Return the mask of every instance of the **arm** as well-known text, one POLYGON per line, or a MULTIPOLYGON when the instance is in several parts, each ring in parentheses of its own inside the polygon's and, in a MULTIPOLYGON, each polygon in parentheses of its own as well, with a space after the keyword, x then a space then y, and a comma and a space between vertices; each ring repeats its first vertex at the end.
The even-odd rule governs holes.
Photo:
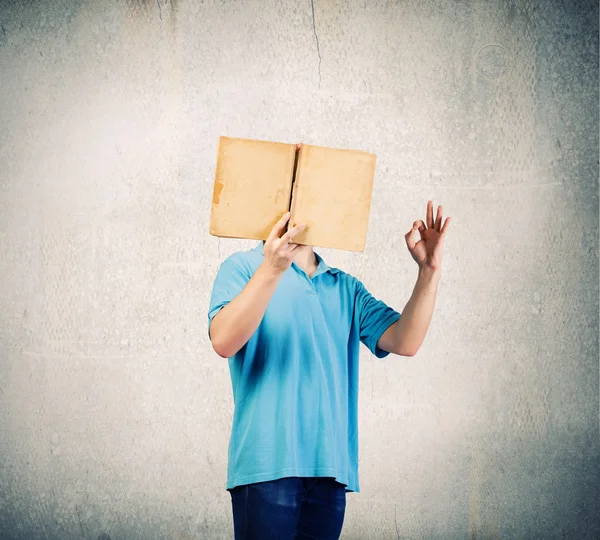
POLYGON ((423 342, 432 317, 440 275, 439 271, 424 268, 420 268, 416 284, 411 297, 403 310, 401 318, 390 326, 381 336, 378 342, 378 347, 395 354, 412 357, 416 354, 423 342))
POLYGON ((427 228, 422 220, 415 221, 412 228, 405 236, 408 248, 413 258, 417 263, 419 268, 417 281, 412 294, 399 320, 394 323, 383 333, 378 341, 378 346, 384 350, 405 356, 414 356, 422 345, 432 317, 441 270, 443 244, 451 218, 447 217, 442 227, 442 206, 438 206, 436 221, 433 220, 433 201, 428 201, 426 218, 427 222, 427 228), (413 235, 418 230, 421 237, 420 241, 415 242, 413 235))
POLYGON ((210 338, 214 351, 222 357, 228 358, 236 354, 247 342, 259 326, 279 280, 280 276, 269 269, 263 262, 256 271, 239 295, 221 309, 214 318, 210 326, 210 338))
POLYGON ((210 324, 209 335, 214 350, 220 356, 226 358, 234 356, 248 341, 257 329, 263 317, 281 276, 291 264, 297 244, 291 243, 291 239, 305 227, 302 223, 289 230, 280 238, 279 236, 286 224, 290 216, 288 211, 273 228, 264 246, 264 260, 246 284, 239 294, 220 309, 210 324))

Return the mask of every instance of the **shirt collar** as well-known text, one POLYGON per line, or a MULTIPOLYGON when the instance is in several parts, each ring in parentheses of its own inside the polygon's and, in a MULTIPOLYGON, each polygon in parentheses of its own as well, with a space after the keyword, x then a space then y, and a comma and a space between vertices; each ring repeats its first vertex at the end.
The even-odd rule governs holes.
MULTIPOLYGON (((329 272, 333 274, 339 272, 339 269, 328 266, 319 254, 315 252, 316 257, 319 262, 317 269, 313 275, 313 277, 318 274, 322 273, 329 272)), ((260 241, 259 244, 252 250, 264 254, 264 241, 260 241)))

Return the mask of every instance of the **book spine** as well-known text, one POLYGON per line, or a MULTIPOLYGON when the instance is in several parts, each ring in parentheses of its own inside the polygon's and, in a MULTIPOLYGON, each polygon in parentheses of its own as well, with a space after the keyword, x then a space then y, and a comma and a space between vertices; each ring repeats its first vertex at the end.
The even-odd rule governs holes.
POLYGON ((300 159, 304 146, 304 145, 299 148, 301 149, 296 148, 293 174, 292 179, 291 193, 289 211, 291 215, 287 225, 287 229, 293 228, 296 224, 294 221, 294 209, 296 205, 296 197, 298 172, 300 165, 300 159))

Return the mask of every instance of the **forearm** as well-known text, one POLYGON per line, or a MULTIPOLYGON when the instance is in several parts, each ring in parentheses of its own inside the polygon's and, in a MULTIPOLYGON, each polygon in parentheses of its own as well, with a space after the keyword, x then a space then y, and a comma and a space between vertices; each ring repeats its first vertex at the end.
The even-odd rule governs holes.
POLYGON ((211 322, 210 329, 210 335, 213 348, 220 356, 227 358, 237 353, 248 341, 260 324, 270 300, 277 286, 280 276, 261 264, 239 295, 221 309, 211 322))
POLYGON ((416 354, 423 342, 432 317, 440 275, 440 271, 427 268, 419 268, 418 277, 412 294, 404 309, 396 327, 394 339, 395 343, 410 355, 416 354))

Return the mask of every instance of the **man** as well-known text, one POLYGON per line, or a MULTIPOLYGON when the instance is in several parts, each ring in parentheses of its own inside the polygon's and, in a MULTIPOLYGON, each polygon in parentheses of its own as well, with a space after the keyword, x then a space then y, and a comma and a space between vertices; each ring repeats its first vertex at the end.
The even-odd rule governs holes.
POLYGON ((401 314, 370 294, 359 280, 338 269, 329 267, 311 246, 294 244, 293 237, 305 228, 301 223, 283 234, 290 213, 284 215, 272 230, 267 240, 248 251, 235 253, 221 264, 214 284, 208 316, 209 334, 214 350, 229 361, 235 406, 229 449, 227 488, 231 494, 235 539, 338 539, 341 532, 346 504, 345 492, 358 492, 358 427, 357 414, 359 343, 365 344, 375 356, 382 358, 391 353, 413 357, 422 344, 432 316, 441 269, 443 245, 450 217, 442 224, 442 206, 434 221, 432 200, 427 203, 426 226, 422 220, 415 221, 405 238, 409 252, 418 265, 418 277, 411 297, 401 314), (420 234, 420 241, 414 240, 417 230, 420 234))

